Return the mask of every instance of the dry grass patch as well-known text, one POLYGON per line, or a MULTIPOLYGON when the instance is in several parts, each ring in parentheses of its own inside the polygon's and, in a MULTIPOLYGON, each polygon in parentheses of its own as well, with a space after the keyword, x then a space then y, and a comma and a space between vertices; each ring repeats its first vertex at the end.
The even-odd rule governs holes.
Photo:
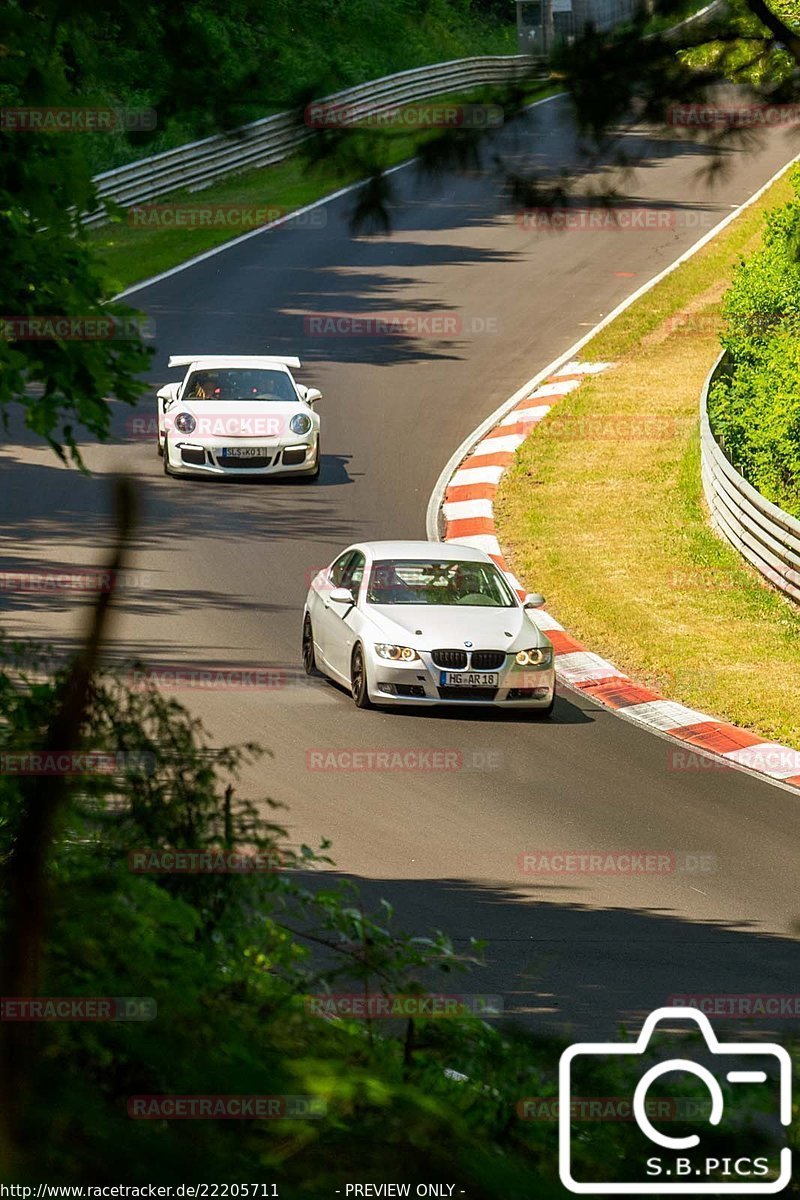
POLYGON ((640 300, 589 344, 583 355, 590 360, 615 360, 614 368, 589 381, 556 407, 520 450, 499 491, 496 506, 498 535, 512 569, 527 585, 548 595, 548 606, 569 631, 637 679, 686 704, 800 748, 800 611, 766 584, 708 525, 699 472, 698 400, 702 384, 720 348, 714 332, 721 297, 737 258, 759 244, 762 211, 789 198, 789 184, 782 180, 716 240, 640 300), (691 315, 683 326, 675 314, 691 315))

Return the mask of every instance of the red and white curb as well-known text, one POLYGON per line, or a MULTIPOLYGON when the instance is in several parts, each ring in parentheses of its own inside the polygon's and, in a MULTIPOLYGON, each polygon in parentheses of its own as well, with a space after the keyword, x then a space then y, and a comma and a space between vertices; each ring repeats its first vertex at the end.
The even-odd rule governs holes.
MULTIPOLYGON (((556 675, 561 682, 627 718, 669 738, 676 739, 694 750, 789 786, 800 787, 800 752, 767 740, 757 735, 667 699, 639 684, 611 664, 579 643, 545 610, 537 610, 535 620, 554 644, 556 675)), ((442 540, 479 547, 493 558, 520 596, 527 593, 507 567, 495 531, 493 505, 500 479, 515 457, 516 451, 551 408, 578 386, 587 375, 598 373, 612 364, 571 361, 566 362, 539 384, 533 380, 479 428, 467 453, 449 465, 440 509, 446 523, 442 540)), ((434 495, 437 520, 440 497, 434 495)))

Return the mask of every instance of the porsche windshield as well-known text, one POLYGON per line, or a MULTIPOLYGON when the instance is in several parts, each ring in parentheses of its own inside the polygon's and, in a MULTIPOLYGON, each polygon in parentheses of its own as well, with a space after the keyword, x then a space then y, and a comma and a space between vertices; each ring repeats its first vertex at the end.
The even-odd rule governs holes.
POLYGON ((182 400, 203 399, 221 401, 261 400, 268 401, 299 401, 290 376, 286 372, 273 369, 232 369, 197 370, 190 375, 182 400))
POLYGON ((480 606, 502 608, 515 606, 515 597, 498 569, 491 564, 471 561, 400 561, 380 560, 373 564, 367 588, 367 602, 380 605, 425 605, 480 606))

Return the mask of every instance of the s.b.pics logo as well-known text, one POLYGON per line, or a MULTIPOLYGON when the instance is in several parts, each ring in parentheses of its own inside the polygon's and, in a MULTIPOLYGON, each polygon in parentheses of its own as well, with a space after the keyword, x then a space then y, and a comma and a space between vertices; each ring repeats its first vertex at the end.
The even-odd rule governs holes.
POLYGON ((635 1043, 579 1043, 564 1051, 559 1064, 559 1165, 562 1184, 571 1192, 581 1194, 736 1194, 780 1192, 791 1180, 791 1152, 784 1137, 791 1118, 791 1060, 787 1051, 778 1044, 719 1042, 706 1015, 690 1007, 666 1007, 649 1014, 635 1043), (574 1097, 587 1097, 607 1088, 609 1079, 625 1078, 631 1090, 633 1120, 606 1155, 581 1135, 574 1097), (659 1121, 658 1114, 668 1110, 657 1103, 660 1096, 682 1099, 680 1120, 659 1121), (692 1021, 692 1027, 675 1032, 674 1022, 692 1021))

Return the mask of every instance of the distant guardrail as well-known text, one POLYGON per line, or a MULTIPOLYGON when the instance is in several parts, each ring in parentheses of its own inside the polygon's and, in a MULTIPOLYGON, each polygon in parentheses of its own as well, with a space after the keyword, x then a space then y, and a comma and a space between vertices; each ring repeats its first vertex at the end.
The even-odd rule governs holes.
POLYGON ((713 435, 707 411, 708 393, 713 382, 729 369, 724 352, 713 367, 702 389, 700 411, 701 433, 701 461, 703 488, 715 528, 768 580, 794 601, 800 603, 800 522, 761 495, 734 467, 713 435))
MULTIPOLYGON (((189 143, 94 176, 100 200, 112 200, 123 206, 135 206, 179 190, 199 188, 223 176, 277 163, 289 155, 315 131, 295 112, 284 112, 247 124, 232 131, 189 143)), ((472 57, 408 70, 325 96, 314 104, 345 108, 351 120, 385 114, 396 107, 415 101, 492 84, 514 82, 534 70, 539 61, 527 55, 472 57)), ((96 225, 107 220, 103 209, 83 216, 83 224, 96 225)))

